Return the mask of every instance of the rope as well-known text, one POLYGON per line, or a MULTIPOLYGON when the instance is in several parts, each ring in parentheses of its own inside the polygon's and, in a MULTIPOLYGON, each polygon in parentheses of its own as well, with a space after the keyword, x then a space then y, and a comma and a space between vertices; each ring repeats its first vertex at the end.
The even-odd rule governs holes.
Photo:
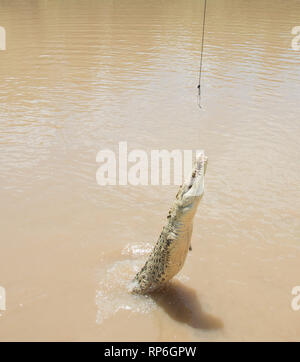
POLYGON ((204 7, 203 20, 202 35, 201 54, 200 61, 199 78, 198 87, 197 85, 198 91, 198 105, 200 109, 202 108, 201 105, 201 82, 202 68, 203 54, 204 42, 205 28, 206 10, 206 6, 207 0, 204 0, 204 7))

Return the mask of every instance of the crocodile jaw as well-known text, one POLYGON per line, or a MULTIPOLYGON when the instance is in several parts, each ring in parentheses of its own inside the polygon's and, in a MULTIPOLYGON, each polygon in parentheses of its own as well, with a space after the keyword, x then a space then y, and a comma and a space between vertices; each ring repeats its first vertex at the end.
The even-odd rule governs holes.
POLYGON ((202 197, 204 192, 204 178, 206 171, 207 162, 207 158, 204 153, 197 156, 192 172, 189 178, 185 182, 182 187, 182 193, 179 195, 178 200, 180 204, 181 208, 183 214, 188 213, 192 211, 196 211, 198 203, 202 197))

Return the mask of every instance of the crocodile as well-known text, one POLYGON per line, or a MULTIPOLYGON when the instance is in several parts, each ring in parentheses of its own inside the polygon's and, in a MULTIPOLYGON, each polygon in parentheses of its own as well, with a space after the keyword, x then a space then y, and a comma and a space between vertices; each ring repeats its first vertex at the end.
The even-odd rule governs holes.
POLYGON ((131 292, 137 294, 145 294, 150 293, 161 288, 182 269, 188 252, 191 248, 191 239, 193 227, 193 220, 199 203, 204 193, 204 178, 207 166, 207 157, 202 153, 197 155, 196 159, 193 165, 192 172, 180 187, 173 205, 170 209, 167 217, 167 221, 153 249, 144 265, 131 282, 131 292))

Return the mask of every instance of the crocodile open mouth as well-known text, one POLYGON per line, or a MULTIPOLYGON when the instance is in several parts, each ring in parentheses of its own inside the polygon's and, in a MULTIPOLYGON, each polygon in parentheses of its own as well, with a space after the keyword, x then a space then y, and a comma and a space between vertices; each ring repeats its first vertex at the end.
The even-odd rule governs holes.
POLYGON ((182 200, 185 198, 189 198, 199 196, 203 193, 204 187, 204 176, 206 172, 207 158, 204 153, 198 154, 195 161, 190 175, 185 181, 180 188, 176 196, 177 200, 182 200))
POLYGON ((196 180, 203 175, 204 176, 206 171, 207 159, 207 158, 204 153, 202 154, 198 154, 193 167, 192 174, 191 174, 189 182, 188 187, 191 188, 196 180))
POLYGON ((197 154, 196 163, 196 171, 200 171, 199 172, 203 171, 204 176, 206 172, 207 162, 208 160, 207 156, 205 156, 204 152, 198 155, 197 154))

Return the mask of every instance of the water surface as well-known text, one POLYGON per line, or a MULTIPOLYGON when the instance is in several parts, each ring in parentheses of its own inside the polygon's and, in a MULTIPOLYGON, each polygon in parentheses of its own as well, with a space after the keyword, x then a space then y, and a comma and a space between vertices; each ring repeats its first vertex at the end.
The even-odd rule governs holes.
POLYGON ((202 80, 202 111, 197 106, 197 85, 201 44, 203 2, 195 0, 157 1, 120 0, 52 1, 0 1, 0 26, 6 27, 7 51, 0 51, 0 285, 6 288, 7 310, 0 315, 0 340, 150 340, 154 341, 243 340, 300 340, 300 313, 291 309, 291 289, 300 283, 300 242, 299 218, 300 52, 291 48, 292 28, 300 23, 300 1, 261 1, 208 0, 202 80), (148 248, 156 241, 178 186, 99 186, 96 182, 96 154, 105 147, 116 151, 120 141, 127 141, 129 149, 142 149, 149 152, 153 149, 205 149, 209 162, 206 179, 206 192, 195 219, 192 251, 181 273, 163 294, 150 297, 132 297, 126 293, 125 286, 146 257, 148 248))

